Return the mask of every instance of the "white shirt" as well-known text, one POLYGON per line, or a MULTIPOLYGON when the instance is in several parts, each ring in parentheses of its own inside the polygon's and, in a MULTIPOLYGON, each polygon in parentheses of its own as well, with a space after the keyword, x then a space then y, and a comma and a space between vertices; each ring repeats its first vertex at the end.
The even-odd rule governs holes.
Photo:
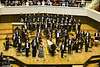
POLYGON ((87 36, 89 36, 89 33, 87 33, 87 36))
POLYGON ((71 44, 71 40, 69 40, 69 44, 71 44))
POLYGON ((39 28, 39 33, 41 33, 41 30, 39 28))
POLYGON ((26 48, 30 48, 28 46, 28 43, 26 43, 26 48))
POLYGON ((96 36, 98 36, 98 33, 96 33, 96 36))
POLYGON ((15 39, 15 36, 12 38, 15 39))
POLYGON ((37 42, 39 42, 38 37, 37 38, 37 42))
POLYGON ((25 29, 27 29, 27 26, 25 24, 25 29))
POLYGON ((57 33, 57 37, 59 37, 59 33, 57 33))
POLYGON ((20 44, 20 40, 19 38, 19 42, 20 44))
POLYGON ((62 50, 64 50, 64 45, 62 45, 62 50))

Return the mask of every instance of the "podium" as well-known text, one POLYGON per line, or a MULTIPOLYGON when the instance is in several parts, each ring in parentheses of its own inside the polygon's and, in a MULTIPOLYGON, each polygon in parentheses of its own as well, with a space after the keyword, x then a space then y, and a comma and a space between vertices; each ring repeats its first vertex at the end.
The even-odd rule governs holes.
POLYGON ((20 34, 22 33, 22 25, 24 25, 24 23, 14 22, 12 24, 12 29, 13 35, 16 31, 17 29, 20 34))

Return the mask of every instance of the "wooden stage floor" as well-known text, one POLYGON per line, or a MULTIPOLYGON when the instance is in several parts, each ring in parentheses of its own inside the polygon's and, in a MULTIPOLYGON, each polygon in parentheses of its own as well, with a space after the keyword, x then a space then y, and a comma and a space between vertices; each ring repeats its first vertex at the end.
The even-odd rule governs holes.
MULTIPOLYGON (((30 55, 31 56, 27 57, 26 58, 25 53, 21 53, 20 56, 17 56, 16 51, 16 49, 11 46, 9 50, 7 51, 4 50, 3 42, 5 42, 5 40, 0 40, 0 52, 3 52, 4 54, 5 55, 12 56, 27 64, 82 64, 92 56, 96 55, 100 55, 100 45, 96 46, 98 47, 93 46, 93 48, 89 48, 89 52, 85 52, 85 45, 83 48, 82 53, 79 49, 79 53, 77 53, 74 51, 73 50, 72 54, 64 53, 64 56, 66 57, 62 58, 61 57, 61 52, 56 52, 54 57, 51 56, 51 54, 49 54, 47 47, 47 40, 48 39, 44 38, 42 40, 44 44, 44 49, 43 47, 44 53, 44 58, 39 58, 38 55, 39 50, 38 52, 37 50, 37 56, 36 57, 32 57, 32 49, 31 47, 31 52, 29 53, 30 55), (38 60, 40 61, 37 61, 38 60)), ((93 38, 95 37, 93 36, 96 31, 97 30, 92 27, 86 24, 82 24, 82 29, 84 29, 86 33, 87 30, 90 30, 90 32, 93 38)), ((11 28, 11 24, 6 23, 4 26, 2 23, 0 25, 0 29, 5 29, 11 28), (3 27, 6 26, 8 27, 5 28, 3 27)), ((55 37, 54 39, 51 40, 55 42, 55 37)), ((5 32, 7 33, 8 32, 9 34, 9 31, 5 32)), ((4 35, 0 35, 1 37, 4 35)), ((1 32, 3 33, 3 31, 0 31, 1 32)), ((58 49, 60 49, 59 47, 58 49)))

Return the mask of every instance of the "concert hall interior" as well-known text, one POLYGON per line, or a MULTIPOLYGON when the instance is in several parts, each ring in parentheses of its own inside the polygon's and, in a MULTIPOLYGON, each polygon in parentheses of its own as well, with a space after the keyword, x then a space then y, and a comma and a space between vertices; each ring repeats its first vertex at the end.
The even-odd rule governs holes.
POLYGON ((46 66, 53 67, 100 67, 100 51, 99 53, 100 47, 100 21, 100 0, 1 0, 0 3, 0 67, 48 67, 46 66))

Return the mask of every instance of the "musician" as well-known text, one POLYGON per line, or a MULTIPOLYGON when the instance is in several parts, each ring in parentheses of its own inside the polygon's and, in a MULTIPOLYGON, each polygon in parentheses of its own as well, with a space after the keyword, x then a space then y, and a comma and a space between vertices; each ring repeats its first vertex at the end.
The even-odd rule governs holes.
POLYGON ((46 17, 47 23, 49 19, 49 17, 48 13, 46 17))
POLYGON ((55 28, 55 22, 53 18, 52 25, 53 31, 55 28))
POLYGON ((85 37, 85 34, 82 28, 81 35, 81 36, 85 37))
POLYGON ((67 20, 65 20, 64 29, 66 29, 67 31, 68 24, 67 20))
POLYGON ((16 47, 16 35, 14 34, 12 39, 13 41, 13 46, 16 47))
POLYGON ((45 22, 45 30, 48 28, 47 19, 45 22))
POLYGON ((88 50, 89 44, 90 41, 88 36, 85 40, 85 52, 89 51, 88 50))
POLYGON ((86 36, 86 37, 90 38, 90 35, 89 31, 87 31, 86 36))
POLYGON ((63 13, 61 20, 63 20, 64 22, 65 18, 64 14, 63 13))
POLYGON ((39 29, 36 31, 39 32, 40 35, 42 31, 40 26, 39 29))
POLYGON ((69 21, 69 17, 67 13, 66 20, 69 21))
POLYGON ((45 19, 44 14, 42 14, 41 20, 44 21, 45 19))
POLYGON ((34 21, 36 21, 36 17, 34 12, 32 19, 33 17, 34 21))
POLYGON ((76 19, 74 19, 73 24, 73 31, 77 30, 76 29, 76 19))
POLYGON ((19 36, 19 34, 18 30, 16 30, 15 35, 18 36, 19 36))
POLYGON ((34 32, 35 30, 35 19, 33 19, 33 27, 32 28, 34 32))
POLYGON ((20 16, 20 20, 23 19, 23 14, 21 12, 20 16))
POLYGON ((69 33, 71 30, 71 25, 72 27, 71 21, 70 19, 68 24, 69 26, 69 33))
POLYGON ((38 36, 36 36, 36 46, 38 50, 39 48, 40 37, 38 36))
POLYGON ((37 32, 36 36, 40 37, 41 35, 41 33, 37 32))
POLYGON ((32 17, 30 13, 28 17, 29 20, 33 18, 32 17))
POLYGON ((59 29, 59 23, 56 23, 56 24, 55 28, 58 29, 59 29))
POLYGON ((60 20, 59 14, 57 14, 57 20, 60 20))
POLYGON ((71 53, 71 48, 72 42, 71 38, 69 38, 68 43, 68 53, 72 54, 71 53))
POLYGON ((64 41, 61 45, 60 49, 61 51, 61 58, 65 57, 63 55, 65 50, 65 46, 64 41))
POLYGON ((81 24, 80 19, 77 24, 79 26, 77 27, 80 32, 81 24))
POLYGON ((30 44, 28 40, 27 40, 25 44, 26 52, 26 57, 28 57, 28 53, 30 48, 30 44))
POLYGON ((50 34, 50 29, 49 26, 46 32, 46 34, 47 36, 49 32, 50 34))
POLYGON ((75 50, 76 48, 76 37, 74 36, 72 40, 74 44, 72 48, 72 50, 75 50))
POLYGON ((39 28, 39 26, 40 22, 39 24, 40 21, 38 17, 37 22, 37 31, 39 28))
POLYGON ((25 39, 25 31, 26 33, 25 28, 23 28, 22 33, 22 39, 25 39))
POLYGON ((57 18, 55 14, 54 19, 54 21, 57 22, 57 18))
POLYGON ((27 26, 25 22, 23 26, 23 27, 25 30, 26 32, 27 30, 27 26))
POLYGON ((51 22, 50 18, 49 17, 48 26, 50 29, 51 22))
POLYGON ((56 49, 56 46, 53 41, 53 45, 52 43, 51 48, 52 52, 51 53, 53 57, 56 49))
POLYGON ((80 33, 78 29, 77 30, 75 33, 76 33, 76 38, 78 38, 79 40, 80 36, 80 33))
POLYGON ((98 31, 93 35, 95 36, 95 40, 99 40, 99 35, 98 31))
POLYGON ((77 38, 75 42, 76 52, 78 52, 79 43, 78 38, 77 38))
POLYGON ((59 29, 56 34, 56 43, 58 47, 59 45, 59 38, 60 36, 59 29))
POLYGON ((62 26, 63 28, 63 20, 61 20, 60 26, 60 30, 62 26))
POLYGON ((8 50, 9 48, 9 39, 8 34, 5 39, 6 41, 6 49, 4 50, 8 50))
POLYGON ((24 23, 26 23, 27 26, 28 21, 26 17, 24 23))
POLYGON ((84 35, 81 35, 81 44, 80 48, 83 49, 84 37, 84 35))
POLYGON ((24 19, 25 20, 27 20, 28 22, 28 18, 27 14, 25 14, 24 19))
POLYGON ((19 53, 20 52, 21 46, 22 41, 21 40, 20 36, 18 36, 18 42, 17 40, 18 49, 19 53))
POLYGON ((34 41, 32 44, 32 57, 36 57, 36 51, 37 53, 36 48, 36 43, 34 41))
POLYGON ((40 20, 40 16, 39 11, 37 15, 38 20, 40 20))
POLYGON ((29 42, 29 37, 27 36, 25 36, 25 43, 26 43, 28 39, 29 42))
POLYGON ((41 23, 41 28, 43 31, 44 27, 44 20, 42 18, 41 23))
POLYGON ((51 14, 50 17, 51 23, 53 20, 53 16, 51 14))
POLYGON ((69 37, 68 32, 69 31, 65 30, 65 39, 66 41, 69 37))
POLYGON ((71 16, 71 23, 73 26, 73 20, 74 20, 73 16, 71 16))
POLYGON ((34 36, 33 39, 31 43, 31 44, 36 43, 36 38, 34 36))

